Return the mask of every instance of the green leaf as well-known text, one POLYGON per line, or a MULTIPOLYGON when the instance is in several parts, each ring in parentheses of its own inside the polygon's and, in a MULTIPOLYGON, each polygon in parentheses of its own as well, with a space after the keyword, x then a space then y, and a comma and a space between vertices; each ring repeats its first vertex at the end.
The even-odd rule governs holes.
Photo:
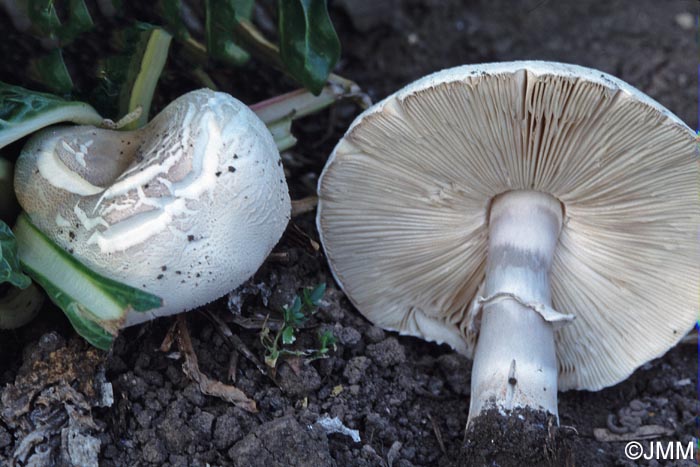
POLYGON ((59 122, 70 121, 78 124, 99 125, 103 119, 92 107, 85 103, 65 100, 53 95, 34 91, 0 82, 0 148, 42 128, 59 122))
POLYGON ((25 5, 20 4, 18 8, 25 6, 28 17, 31 23, 32 32, 40 36, 52 39, 58 39, 61 45, 66 45, 73 41, 76 37, 85 32, 91 30, 94 26, 91 16, 84 0, 69 0, 66 6, 67 16, 63 22, 59 19, 54 6, 55 0, 26 0, 25 5))
MULTIPOLYGON (((56 32, 61 24, 53 4, 54 0, 26 0, 26 9, 27 15, 31 23, 31 28, 34 33, 41 36, 51 38, 56 38, 56 32)), ((21 3, 18 7, 22 8, 21 3)))
POLYGON ((294 328, 290 326, 286 326, 283 330, 282 335, 282 341, 284 345, 289 345, 294 343, 296 339, 295 335, 294 334, 294 328))
POLYGON ((93 97, 101 111, 115 119, 131 112, 140 106, 142 110, 141 116, 124 129, 134 129, 143 126, 147 121, 155 88, 165 65, 172 36, 162 28, 145 23, 137 23, 116 33, 112 43, 120 53, 101 61, 98 67, 99 85, 93 97))
POLYGON ((103 349, 109 347, 113 338, 119 330, 128 312, 142 312, 162 306, 162 300, 156 296, 97 274, 51 241, 32 224, 25 212, 19 216, 15 229, 19 258, 23 268, 47 293, 50 299, 67 315, 77 332, 92 344, 103 349))
POLYGON ((324 282, 313 289, 308 288, 304 288, 302 292, 302 300, 305 308, 313 311, 318 307, 319 303, 325 292, 326 286, 324 282))
POLYGON ((323 354, 327 353, 330 348, 336 349, 336 339, 334 335, 331 330, 327 330, 319 334, 319 338, 320 346, 319 353, 323 354))
POLYGON ((291 306, 284 308, 284 320, 286 324, 292 325, 296 325, 300 323, 304 319, 304 315, 301 311, 302 305, 301 299, 296 295, 291 306))
POLYGON ((73 88, 73 82, 63 59, 62 53, 59 49, 55 49, 37 58, 30 60, 27 73, 31 79, 41 84, 47 89, 54 93, 64 95, 70 93, 73 88))
POLYGON ((249 60, 250 56, 247 52, 234 43, 233 38, 236 23, 243 19, 251 19, 255 0, 206 0, 206 30, 207 52, 213 58, 237 66, 243 65, 249 60))
POLYGON ((62 45, 65 45, 74 40, 78 35, 91 30, 94 26, 94 24, 84 0, 69 0, 68 11, 69 15, 67 21, 63 23, 58 33, 62 45))
POLYGON ((182 2, 182 0, 158 0, 157 9, 161 17, 164 21, 169 31, 179 40, 183 41, 189 39, 190 35, 184 20, 184 12, 182 2))
POLYGON ((114 335, 103 327, 95 315, 91 313, 83 306, 47 280, 43 282, 37 281, 45 291, 53 303, 57 305, 64 313, 77 333, 85 339, 92 345, 102 350, 108 350, 113 343, 114 335))
POLYGON ((325 0, 278 0, 278 8, 281 58, 290 73, 308 89, 316 95, 320 93, 331 71, 337 62, 340 55, 340 43, 329 16, 325 0))
POLYGON ((321 283, 315 288, 311 292, 309 297, 311 302, 314 306, 318 306, 320 301, 325 293, 326 289, 326 285, 325 283, 321 283))
POLYGON ((8 282, 15 286, 23 289, 29 286, 31 282, 30 278, 21 271, 20 265, 17 253, 17 246, 15 237, 12 231, 4 222, 0 221, 0 283, 8 282))

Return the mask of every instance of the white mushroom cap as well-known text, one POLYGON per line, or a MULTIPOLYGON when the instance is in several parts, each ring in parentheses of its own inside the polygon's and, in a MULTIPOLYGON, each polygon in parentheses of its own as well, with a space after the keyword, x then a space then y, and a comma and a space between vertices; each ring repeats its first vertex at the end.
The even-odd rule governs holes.
POLYGON ((250 277, 259 267, 282 235, 290 216, 291 205, 280 157, 272 137, 263 122, 241 102, 226 94, 203 89, 181 96, 167 107, 144 128, 133 132, 119 132, 84 126, 53 128, 36 135, 27 143, 16 165, 15 187, 19 201, 35 225, 51 239, 98 273, 163 297, 164 307, 147 313, 129 313, 126 325, 195 308, 222 296, 250 277))
POLYGON ((478 331, 469 308, 485 275, 488 229, 488 212, 492 198, 509 190, 535 190, 553 195, 565 206, 564 222, 553 261, 551 279, 553 309, 576 316, 574 322, 555 330, 560 389, 599 389, 623 380, 641 364, 664 353, 684 336, 697 319, 700 281, 698 171, 694 132, 661 105, 622 81, 599 71, 566 64, 530 61, 456 67, 430 75, 393 94, 358 117, 333 152, 319 181, 318 228, 334 277, 358 309, 378 326, 449 345, 471 357, 478 331))

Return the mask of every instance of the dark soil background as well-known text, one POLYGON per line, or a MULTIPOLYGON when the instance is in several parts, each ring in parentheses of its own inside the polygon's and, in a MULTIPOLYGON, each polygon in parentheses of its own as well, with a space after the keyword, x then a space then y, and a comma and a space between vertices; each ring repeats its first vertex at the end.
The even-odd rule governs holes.
MULTIPOLYGON (((59 311, 49 304, 33 324, 17 331, 0 333, 0 465, 76 465, 80 449, 99 451, 100 466, 385 466, 389 467, 482 465, 461 455, 469 400, 470 362, 443 347, 381 331, 366 321, 335 286, 318 243, 313 212, 294 219, 275 252, 285 254, 267 262, 246 286, 186 317, 201 370, 214 379, 235 385, 256 401, 259 413, 249 413, 221 399, 205 395, 183 372, 183 356, 176 343, 167 351, 158 350, 176 319, 169 318, 126 330, 108 354, 91 350, 74 333, 59 311), (300 289, 325 282, 329 285, 319 312, 297 338, 300 348, 314 346, 319 329, 332 329, 339 343, 329 358, 308 362, 299 359, 281 360, 275 379, 265 375, 232 344, 209 314, 222 318, 258 360, 264 356, 258 333, 263 318, 280 319, 277 313, 300 289), (345 434, 327 432, 318 420, 336 417, 347 428, 359 431, 360 443, 345 434)), ((375 101, 429 72, 461 64, 518 59, 558 60, 597 68, 619 77, 647 93, 696 129, 697 85, 696 2, 687 0, 571 1, 344 0, 332 2, 331 10, 344 50, 336 72, 357 82, 375 101)), ((550 464, 574 466, 697 465, 691 461, 629 461, 623 456, 624 442, 597 441, 593 434, 596 427, 633 432, 643 425, 657 425, 668 430, 663 440, 690 442, 697 436, 697 346, 681 344, 662 358, 645 364, 626 381, 600 392, 560 392, 560 452, 549 453, 550 464)), ((293 199, 314 194, 317 177, 330 151, 359 110, 350 102, 296 124, 299 144, 283 156, 293 199)), ((207 69, 220 88, 250 103, 295 87, 275 72, 253 63, 240 70, 207 69)), ((157 108, 187 90, 200 87, 174 53, 158 90, 157 108)), ((0 79, 24 85, 27 79, 17 73, 30 45, 5 40, 0 79)), ((82 52, 72 54, 77 67, 90 67, 82 52)), ((11 30, 7 18, 0 14, 0 31, 11 30)), ((499 465, 540 465, 524 459, 499 465)), ((518 443, 503 448, 518 453, 518 443)), ((142 4, 138 13, 149 15, 142 4)))

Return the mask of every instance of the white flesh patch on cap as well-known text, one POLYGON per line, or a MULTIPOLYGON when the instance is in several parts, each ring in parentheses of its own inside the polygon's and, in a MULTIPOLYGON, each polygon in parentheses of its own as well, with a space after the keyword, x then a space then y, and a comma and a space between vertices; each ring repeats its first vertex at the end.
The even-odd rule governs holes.
MULTIPOLYGON (((173 219, 186 215, 194 214, 187 207, 186 199, 196 200, 206 194, 211 199, 213 189, 216 185, 216 173, 219 160, 219 149, 221 145, 221 131, 212 113, 201 116, 202 122, 193 144, 192 168, 182 180, 173 182, 163 178, 182 157, 182 152, 161 150, 166 154, 160 159, 160 163, 147 164, 154 159, 139 164, 119 180, 103 194, 95 208, 101 215, 97 217, 102 219, 107 209, 118 209, 122 202, 128 202, 130 208, 134 207, 128 198, 107 204, 104 202, 118 198, 132 190, 136 190, 138 199, 135 207, 146 205, 155 209, 135 214, 109 226, 103 231, 92 234, 88 242, 97 244, 102 253, 122 251, 146 241, 161 231, 172 225, 173 219), (145 195, 142 186, 155 178, 166 186, 171 195, 151 198, 145 195)), ((185 123, 189 125, 195 110, 194 106, 189 106, 188 112, 184 118, 185 123)))
MULTIPOLYGON (((49 182, 53 186, 81 196, 93 195, 102 192, 103 188, 95 186, 68 168, 58 157, 53 148, 54 144, 50 143, 38 154, 36 163, 41 176, 49 182)), ((66 141, 62 140, 63 144, 66 141)))
POLYGON ((103 231, 93 233, 88 240, 88 244, 97 244, 102 253, 108 253, 125 250, 133 246, 143 243, 160 231, 168 228, 172 223, 173 218, 184 213, 188 213, 185 200, 173 198, 156 209, 135 214, 109 227, 103 231))

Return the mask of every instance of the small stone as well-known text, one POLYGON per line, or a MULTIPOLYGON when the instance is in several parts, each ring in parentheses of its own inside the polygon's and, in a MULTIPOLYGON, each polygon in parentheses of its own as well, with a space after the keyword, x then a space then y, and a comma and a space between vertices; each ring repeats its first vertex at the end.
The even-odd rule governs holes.
POLYGON ((138 368, 136 371, 144 380, 147 384, 153 387, 161 387, 163 384, 163 377, 160 372, 149 370, 143 370, 139 371, 138 368))
POLYGON ((676 23, 684 30, 691 30, 694 28, 695 22, 693 15, 687 12, 676 14, 675 19, 676 23))

